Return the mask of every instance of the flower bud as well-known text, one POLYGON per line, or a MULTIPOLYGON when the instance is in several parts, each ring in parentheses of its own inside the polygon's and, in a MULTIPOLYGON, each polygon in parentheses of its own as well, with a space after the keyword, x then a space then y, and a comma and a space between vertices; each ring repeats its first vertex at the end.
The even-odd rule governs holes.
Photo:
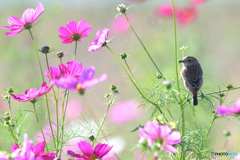
POLYGON ((172 85, 171 81, 163 81, 163 85, 167 88, 165 89, 169 89, 167 90, 171 89, 172 85))
POLYGON ((50 47, 48 46, 43 46, 40 51, 45 54, 49 53, 50 47))
POLYGON ((110 93, 108 93, 103 96, 107 98, 110 97, 110 93))
POLYGON ((57 52, 56 56, 57 54, 57 58, 61 58, 64 57, 64 53, 62 52, 57 52))
POLYGON ((129 56, 125 53, 121 53, 120 56, 121 59, 125 59, 129 56))
POLYGON ((173 130, 176 129, 176 123, 174 122, 168 122, 168 126, 173 130))
POLYGON ((157 80, 158 79, 162 79, 163 78, 162 75, 161 76, 158 72, 156 75, 157 80))
POLYGON ((6 112, 4 113, 6 116, 10 116, 10 112, 6 112))
POLYGON ((95 139, 94 135, 92 135, 88 137, 89 140, 93 142, 95 139))
POLYGON ((224 93, 220 93, 219 95, 220 97, 224 97, 226 95, 224 93))
POLYGON ((11 88, 10 88, 6 90, 6 92, 11 94, 12 93, 15 91, 11 88))
POLYGON ((186 46, 183 46, 179 49, 182 51, 186 50, 186 46))
POLYGON ((2 98, 3 96, 4 100, 8 101, 10 97, 10 95, 3 95, 2 98))
POLYGON ((117 87, 114 85, 112 85, 108 88, 113 91, 117 90, 117 87))
POLYGON ((120 14, 124 14, 125 13, 127 9, 123 3, 121 4, 119 4, 117 8, 118 12, 120 12, 120 14))
POLYGON ((7 121, 11 119, 11 117, 10 116, 6 116, 3 118, 7 121))
POLYGON ((232 90, 233 86, 232 84, 228 84, 227 82, 226 87, 226 88, 230 90, 231 88, 232 90))
POLYGON ((229 131, 224 130, 223 132, 225 137, 228 138, 230 138, 231 134, 231 132, 229 131))

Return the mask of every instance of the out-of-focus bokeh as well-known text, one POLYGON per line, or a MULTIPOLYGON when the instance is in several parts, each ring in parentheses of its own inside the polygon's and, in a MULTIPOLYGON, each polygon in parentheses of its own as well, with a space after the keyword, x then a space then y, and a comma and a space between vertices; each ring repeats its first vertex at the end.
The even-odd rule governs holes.
MULTIPOLYGON (((88 52, 87 47, 95 38, 95 32, 105 27, 110 28, 111 41, 108 46, 118 55, 126 51, 129 55, 128 62, 142 88, 149 88, 156 72, 157 72, 135 36, 127 26, 117 33, 116 17, 118 13, 116 8, 119 3, 123 3, 127 6, 132 5, 127 12, 130 16, 133 26, 164 75, 171 81, 175 76, 173 19, 169 17, 160 17, 156 14, 158 6, 172 2, 164 0, 147 0, 142 2, 114 0, 71 0, 67 1, 59 0, 40 0, 45 8, 44 12, 39 18, 32 30, 38 49, 46 45, 55 50, 49 54, 50 66, 57 67, 59 60, 56 56, 57 51, 63 51, 65 55, 63 59, 64 64, 73 58, 74 44, 62 44, 59 38, 58 27, 66 26, 67 22, 72 20, 77 22, 83 19, 93 28, 89 37, 84 38, 82 42, 78 43, 77 61, 82 62, 84 68, 93 64, 96 68, 96 77, 107 72, 108 80, 99 84, 92 89, 87 90, 85 97, 97 115, 103 116, 106 106, 102 101, 103 95, 109 91, 108 87, 112 84, 119 86, 119 93, 117 103, 126 102, 133 102, 128 105, 136 104, 127 116, 133 116, 128 122, 116 123, 109 117, 103 128, 107 130, 113 129, 109 137, 113 144, 115 149, 124 160, 131 159, 137 155, 130 151, 138 141, 138 131, 132 132, 139 124, 143 124, 151 118, 151 109, 148 105, 139 108, 141 100, 138 94, 115 59, 106 48, 93 52, 88 52), (137 110, 137 115, 133 112, 137 110)), ((190 55, 197 57, 202 66, 204 73, 203 93, 219 90, 219 84, 223 90, 226 83, 231 83, 235 86, 240 86, 240 29, 240 0, 209 0, 197 6, 195 11, 196 17, 187 25, 177 24, 178 47, 186 46, 185 56, 190 55)), ((11 37, 5 35, 6 30, 1 27, 0 32, 0 93, 5 94, 5 88, 12 87, 17 95, 28 89, 34 87, 39 88, 41 84, 41 78, 36 56, 29 33, 25 31, 11 37)), ((235 118, 223 118, 216 121, 209 136, 215 140, 213 151, 240 152, 239 133, 239 121, 235 118), (224 130, 231 132, 231 136, 228 140, 223 135, 224 130)), ((38 1, 22 0, 0 0, 0 25, 8 25, 7 20, 10 16, 21 17, 26 8, 36 8, 38 1)), ((200 99, 200 105, 195 107, 195 116, 190 108, 186 109, 187 113, 186 118, 187 126, 194 128, 196 123, 203 127, 209 124, 211 118, 200 99)), ((75 127, 81 123, 77 117, 77 113, 88 114, 81 96, 74 92, 70 92, 68 123, 73 119, 75 127)), ((38 133, 38 126, 35 122, 34 116, 31 116, 31 123, 27 124, 27 131, 31 138, 35 140, 38 133)), ((24 110, 32 110, 30 103, 12 102, 14 113, 20 107, 24 110)), ((232 102, 240 97, 240 91, 236 90, 231 92, 226 100, 232 107, 232 102)), ((190 5, 191 0, 175 0, 175 6, 182 9, 190 5)), ((0 142, 0 149, 9 150, 10 145, 1 133, 0 142)), ((38 109, 44 116, 46 109, 43 97, 38 103, 38 109)), ((0 98, 0 110, 3 112, 8 110, 7 103, 0 98)), ((174 116, 180 116, 180 109, 169 106, 170 111, 175 111, 174 116)), ((40 54, 43 70, 47 69, 44 55, 40 54)), ((52 119, 55 120, 55 107, 52 103, 52 119)), ((214 102, 215 107, 219 106, 218 101, 214 102)), ((50 100, 53 101, 53 95, 49 95, 50 100)), ((42 125, 46 125, 46 121, 42 120, 42 125)), ((181 50, 178 58, 182 57, 181 50)))

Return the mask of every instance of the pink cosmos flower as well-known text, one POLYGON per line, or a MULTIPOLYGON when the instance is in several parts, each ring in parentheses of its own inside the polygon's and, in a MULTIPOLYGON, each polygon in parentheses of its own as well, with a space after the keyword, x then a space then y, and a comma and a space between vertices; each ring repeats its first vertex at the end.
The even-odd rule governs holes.
POLYGON ((54 152, 44 153, 45 145, 44 141, 33 146, 33 141, 29 140, 27 134, 24 134, 24 140, 22 146, 23 147, 18 147, 15 143, 15 145, 11 147, 12 155, 13 156, 15 157, 15 160, 33 160, 37 159, 48 160, 53 160, 55 158, 55 154, 54 152))
POLYGON ((196 19, 197 15, 197 12, 196 7, 192 6, 188 7, 187 7, 182 10, 180 14, 177 18, 178 21, 181 26, 185 26, 187 25, 196 19))
MULTIPOLYGON (((52 138, 52 134, 51 130, 50 125, 48 125, 44 127, 43 130, 44 135, 46 140, 46 142, 50 142, 50 141, 52 138)), ((36 140, 37 142, 41 142, 44 141, 43 137, 41 132, 39 132, 38 134, 37 132, 36 140)), ((56 125, 52 125, 52 127, 54 135, 54 137, 57 130, 57 126, 56 125)))
POLYGON ((112 106, 109 111, 109 116, 112 121, 113 119, 113 123, 120 124, 125 123, 136 118, 140 115, 140 112, 138 108, 137 109, 138 103, 139 102, 132 102, 130 99, 129 101, 125 101, 112 106))
POLYGON ((4 153, 0 151, 0 160, 8 160, 9 159, 9 155, 4 153))
MULTIPOLYGON (((175 14, 177 22, 182 26, 185 26, 192 22, 192 21, 196 19, 197 15, 197 11, 195 6, 193 5, 190 6, 183 9, 179 9, 179 8, 175 6, 175 14)), ((159 17, 173 17, 173 13, 172 6, 171 4, 165 3, 158 7, 156 11, 156 15, 159 17)))
POLYGON ((107 39, 109 35, 109 31, 111 31, 107 28, 102 29, 104 30, 99 30, 96 34, 96 39, 88 46, 88 50, 89 52, 91 51, 95 51, 99 49, 103 46, 107 44, 107 39))
POLYGON ((25 10, 22 16, 22 19, 19 18, 14 16, 9 17, 8 22, 11 26, 10 27, 6 26, 1 26, 5 29, 10 30, 10 32, 6 32, 6 35, 11 36, 15 35, 19 33, 24 29, 30 29, 32 27, 33 23, 37 21, 38 17, 42 14, 44 10, 43 5, 39 2, 35 10, 33 8, 29 8, 25 10))
MULTIPOLYGON (((70 76, 77 78, 80 76, 82 69, 82 63, 78 62, 74 61, 76 60, 72 60, 66 63, 66 65, 60 64, 59 65, 59 69, 55 67, 49 67, 50 72, 51 76, 51 78, 52 80, 59 79, 61 78, 59 77, 70 76)), ((49 80, 50 83, 49 72, 48 70, 47 70, 45 71, 45 75, 49 80)))
POLYGON ((234 159, 230 159, 233 160, 240 160, 240 153, 235 152, 237 153, 235 153, 236 157, 235 155, 234 159))
POLYGON ((24 94, 19 94, 17 95, 11 94, 12 98, 18 101, 24 102, 35 99, 49 92, 52 88, 52 86, 50 87, 46 86, 46 82, 43 82, 42 85, 38 91, 36 88, 32 88, 28 90, 26 90, 24 94))
POLYGON ((61 79, 56 79, 52 81, 52 84, 55 85, 59 86, 66 89, 73 90, 78 90, 79 92, 83 92, 84 90, 93 86, 100 82, 101 82, 107 79, 107 74, 103 74, 99 77, 95 79, 93 79, 93 78, 95 74, 95 67, 93 66, 89 66, 91 67, 84 68, 79 78, 78 78, 71 76, 68 75, 60 78, 61 79))
MULTIPOLYGON (((172 5, 168 3, 165 3, 161 5, 156 9, 156 15, 159 17, 172 17, 173 15, 172 5)), ((174 9, 175 9, 175 13, 176 17, 181 13, 181 9, 179 9, 179 8, 175 6, 174 9)))
POLYGON ((177 144, 181 142, 181 135, 179 131, 172 131, 170 127, 166 125, 159 125, 158 123, 151 121, 149 121, 145 124, 144 129, 140 127, 139 126, 140 134, 139 133, 140 138, 142 138, 147 139, 151 147, 155 142, 155 141, 159 139, 162 141, 162 145, 161 150, 168 152, 172 152, 176 153, 177 151, 177 150, 173 145, 177 144))
POLYGON ((80 151, 83 155, 78 154, 73 152, 69 150, 67 151, 69 152, 67 152, 70 156, 75 157, 79 160, 91 160, 100 159, 104 157, 112 148, 114 146, 111 146, 111 147, 106 144, 99 143, 95 146, 94 151, 92 148, 90 143, 85 141, 80 141, 79 143, 78 141, 78 146, 80 150, 80 151))
MULTIPOLYGON (((113 33, 118 34, 122 34, 126 32, 130 29, 130 27, 127 20, 126 19, 124 15, 121 15, 119 16, 115 19, 113 20, 112 24, 111 28, 112 26, 113 33)), ((133 17, 130 15, 128 15, 128 18, 131 24, 133 25, 133 17)))
POLYGON ((221 116, 231 114, 236 114, 240 113, 240 99, 237 99, 234 104, 232 108, 229 107, 224 105, 219 106, 216 111, 217 115, 221 116))
POLYGON ((87 23, 85 20, 81 20, 77 23, 73 21, 70 21, 68 22, 66 27, 60 27, 59 30, 59 34, 60 32, 59 38, 63 40, 62 43, 65 44, 72 43, 74 41, 82 41, 82 38, 89 36, 88 34, 92 29, 93 28, 89 25, 87 23))

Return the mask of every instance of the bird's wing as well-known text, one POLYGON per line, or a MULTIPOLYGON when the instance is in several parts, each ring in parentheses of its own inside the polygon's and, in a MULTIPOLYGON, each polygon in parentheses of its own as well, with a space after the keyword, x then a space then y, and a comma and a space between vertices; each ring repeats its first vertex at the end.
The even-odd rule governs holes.
POLYGON ((195 91, 197 91, 201 88, 202 84, 202 77, 195 79, 188 79, 189 82, 195 91))

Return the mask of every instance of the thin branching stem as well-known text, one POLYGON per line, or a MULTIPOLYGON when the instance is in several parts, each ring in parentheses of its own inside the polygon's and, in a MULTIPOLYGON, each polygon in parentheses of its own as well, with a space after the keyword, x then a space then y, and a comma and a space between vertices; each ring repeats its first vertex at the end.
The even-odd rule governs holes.
POLYGON ((162 76, 164 80, 164 78, 162 73, 154 61, 147 49, 144 44, 143 44, 141 40, 133 28, 128 18, 126 13, 124 13, 125 16, 132 31, 135 35, 141 44, 148 56, 154 65, 157 70, 161 76, 161 78, 162 76))
POLYGON ((106 46, 112 54, 117 60, 127 75, 130 80, 133 84, 141 96, 147 101, 153 105, 158 108, 159 112, 163 115, 164 118, 167 122, 167 119, 158 105, 159 104, 157 104, 153 102, 146 96, 144 95, 146 94, 143 94, 134 81, 127 71, 126 69, 121 62, 114 52, 106 45, 106 46))
MULTIPOLYGON (((181 96, 181 93, 179 79, 178 62, 178 54, 177 39, 177 35, 176 22, 176 18, 174 4, 174 0, 172 0, 173 19, 174 21, 174 35, 175 51, 175 64, 177 85, 178 90, 179 94, 179 99, 178 101, 180 105, 181 109, 181 122, 182 126, 181 127, 182 137, 185 137, 185 122, 184 107, 181 96)), ((182 147, 182 159, 185 160, 186 155, 185 150, 185 148, 183 144, 182 147)))
POLYGON ((73 58, 74 61, 76 59, 77 47, 77 42, 79 41, 75 41, 75 50, 73 58))
MULTIPOLYGON (((48 119, 51 131, 54 144, 55 148, 57 148, 56 145, 55 139, 52 126, 51 119, 50 111, 49 107, 47 94, 45 94, 47 109, 48 119)), ((44 80, 44 78, 42 69, 41 64, 38 53, 36 46, 35 41, 33 37, 33 35, 30 29, 29 30, 33 43, 34 47, 38 61, 39 67, 41 72, 42 80, 43 82, 44 80)))
POLYGON ((43 131, 39 120, 37 114, 35 104, 35 102, 31 104, 33 104, 33 105, 35 116, 40 129, 44 140, 47 152, 49 152, 48 145, 47 147, 47 142, 43 131))

